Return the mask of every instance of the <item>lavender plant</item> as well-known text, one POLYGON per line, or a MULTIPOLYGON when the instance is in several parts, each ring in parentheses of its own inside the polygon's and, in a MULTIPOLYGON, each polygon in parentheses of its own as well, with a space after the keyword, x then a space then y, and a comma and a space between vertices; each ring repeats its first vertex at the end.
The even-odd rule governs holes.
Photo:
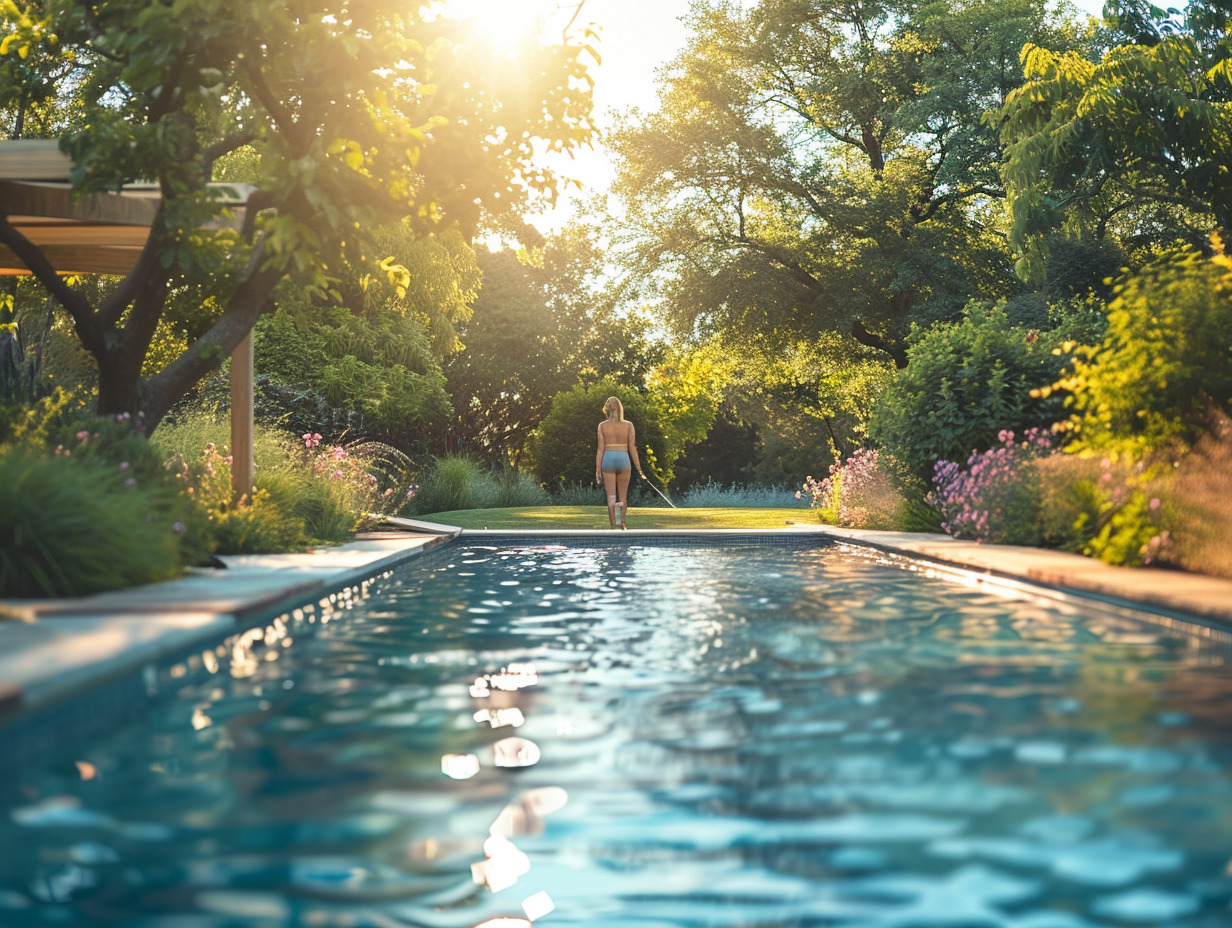
POLYGON ((1019 442, 1012 430, 1001 430, 998 435, 998 444, 987 451, 971 453, 963 470, 956 462, 940 460, 934 466, 934 488, 927 500, 943 514, 942 529, 954 537, 994 543, 1031 545, 1039 542, 1040 491, 1035 462, 1053 452, 1051 435, 1042 429, 1030 428, 1019 442))

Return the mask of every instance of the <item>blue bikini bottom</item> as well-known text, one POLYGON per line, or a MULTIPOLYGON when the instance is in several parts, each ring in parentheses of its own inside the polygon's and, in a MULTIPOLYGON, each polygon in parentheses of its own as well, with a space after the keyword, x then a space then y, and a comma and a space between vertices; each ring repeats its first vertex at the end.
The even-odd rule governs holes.
POLYGON ((619 473, 623 473, 631 471, 631 460, 628 451, 624 450, 606 450, 603 454, 601 470, 606 473, 610 472, 619 473))

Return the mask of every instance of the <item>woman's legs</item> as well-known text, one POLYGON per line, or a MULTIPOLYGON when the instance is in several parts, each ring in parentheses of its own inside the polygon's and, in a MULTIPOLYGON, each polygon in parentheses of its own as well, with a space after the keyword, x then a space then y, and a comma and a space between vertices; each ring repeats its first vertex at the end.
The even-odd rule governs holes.
POLYGON ((621 528, 627 528, 628 511, 627 498, 627 491, 630 483, 632 470, 624 470, 616 474, 616 492, 623 511, 621 528))
POLYGON ((617 485, 618 473, 611 471, 603 471, 602 475, 605 487, 609 515, 610 527, 614 529, 616 527, 614 506, 618 499, 617 492, 617 485))

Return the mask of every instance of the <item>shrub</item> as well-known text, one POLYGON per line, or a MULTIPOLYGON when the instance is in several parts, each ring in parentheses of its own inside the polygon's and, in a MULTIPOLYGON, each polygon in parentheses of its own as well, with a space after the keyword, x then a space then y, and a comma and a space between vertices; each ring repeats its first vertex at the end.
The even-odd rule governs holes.
POLYGON ((811 508, 818 510, 822 522, 856 528, 881 529, 899 529, 905 500, 880 452, 873 449, 860 449, 843 462, 831 466, 829 476, 818 482, 811 476, 806 479, 801 496, 811 498, 811 508))
POLYGON ((1108 328, 1102 345, 1074 363, 1073 376, 1059 383, 1071 391, 1077 442, 1082 447, 1138 459, 1178 441, 1187 444, 1196 441, 1206 427, 1210 406, 1227 412, 1232 395, 1232 267, 1232 258, 1221 254, 1209 259, 1194 251, 1158 261, 1122 283, 1109 307, 1108 328))
POLYGON ((677 505, 686 508, 803 508, 806 504, 800 495, 784 487, 751 487, 734 484, 727 486, 720 483, 695 484, 677 500, 677 505))
POLYGON ((44 455, 30 448, 13 448, 0 457, 0 592, 12 597, 81 596, 175 577, 181 566, 178 535, 184 528, 169 518, 165 490, 124 484, 129 480, 119 468, 101 460, 74 460, 72 454, 44 455))
POLYGON ((960 460, 973 451, 981 451, 995 445, 1000 430, 1048 426, 1064 415, 1059 395, 1030 395, 1033 388, 1047 387, 1059 377, 1064 362, 1059 354, 1053 355, 1057 336, 1046 336, 1011 325, 1002 305, 971 302, 960 321, 913 332, 907 367, 898 372, 882 395, 868 423, 869 436, 908 473, 927 481, 936 460, 960 460))
POLYGON ((942 513, 942 529, 955 537, 995 543, 1029 545, 1039 543, 1038 515, 1040 510, 1040 492, 1035 463, 1051 451, 1051 440, 1047 433, 1031 428, 1019 443, 1012 431, 1002 430, 998 436, 999 446, 983 452, 973 452, 967 460, 966 471, 953 462, 942 460, 935 464, 934 490, 928 499, 942 513))
POLYGON ((653 401, 632 389, 607 382, 588 386, 580 384, 555 396, 549 413, 532 436, 528 449, 532 470, 539 482, 551 490, 567 484, 593 485, 596 448, 596 429, 602 418, 602 406, 608 396, 617 396, 624 406, 626 418, 635 425, 642 467, 648 472, 657 474, 667 483, 672 476, 663 465, 667 462, 666 444, 659 411, 653 401))
POLYGON ((547 505, 550 501, 550 495, 531 476, 514 468, 506 467, 493 474, 493 480, 496 490, 494 507, 501 508, 528 507, 547 505))

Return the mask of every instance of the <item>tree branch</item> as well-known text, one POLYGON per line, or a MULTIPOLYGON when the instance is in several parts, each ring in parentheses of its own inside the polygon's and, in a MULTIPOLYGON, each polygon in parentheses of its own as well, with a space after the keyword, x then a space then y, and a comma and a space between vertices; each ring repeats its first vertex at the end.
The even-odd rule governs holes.
POLYGON ((852 321, 851 330, 851 335, 857 342, 873 349, 882 351, 890 356, 898 369, 906 368, 908 361, 905 349, 901 346, 871 332, 866 328, 861 320, 857 319, 852 321))
POLYGON ((100 324, 105 328, 115 326, 127 306, 133 302, 148 276, 158 269, 158 252, 161 241, 161 233, 166 230, 163 221, 163 206, 160 202, 144 246, 135 264, 116 289, 101 304, 98 314, 100 324))
POLYGON ((272 91, 267 82, 256 57, 251 52, 240 59, 242 68, 250 79, 255 97, 272 117, 287 137, 292 141, 297 155, 302 155, 307 149, 310 139, 306 139, 301 125, 294 117, 291 112, 272 91))
POLYGON ((47 259, 41 250, 12 225, 6 214, 0 213, 0 243, 6 246, 14 253, 73 319, 82 342, 92 353, 101 348, 101 328, 97 317, 89 303, 81 294, 67 285, 47 259))
POLYGON ((202 150, 202 156, 205 162, 207 176, 214 164, 219 158, 248 144, 256 138, 256 133, 250 130, 246 130, 220 140, 202 150))
POLYGON ((141 383, 139 387, 139 407, 153 427, 165 415, 171 404, 206 375, 220 366, 252 329, 258 319, 268 307, 274 288, 284 275, 284 271, 274 268, 261 268, 266 256, 263 248, 258 248, 249 265, 250 272, 229 299, 220 319, 177 359, 157 374, 141 383))

